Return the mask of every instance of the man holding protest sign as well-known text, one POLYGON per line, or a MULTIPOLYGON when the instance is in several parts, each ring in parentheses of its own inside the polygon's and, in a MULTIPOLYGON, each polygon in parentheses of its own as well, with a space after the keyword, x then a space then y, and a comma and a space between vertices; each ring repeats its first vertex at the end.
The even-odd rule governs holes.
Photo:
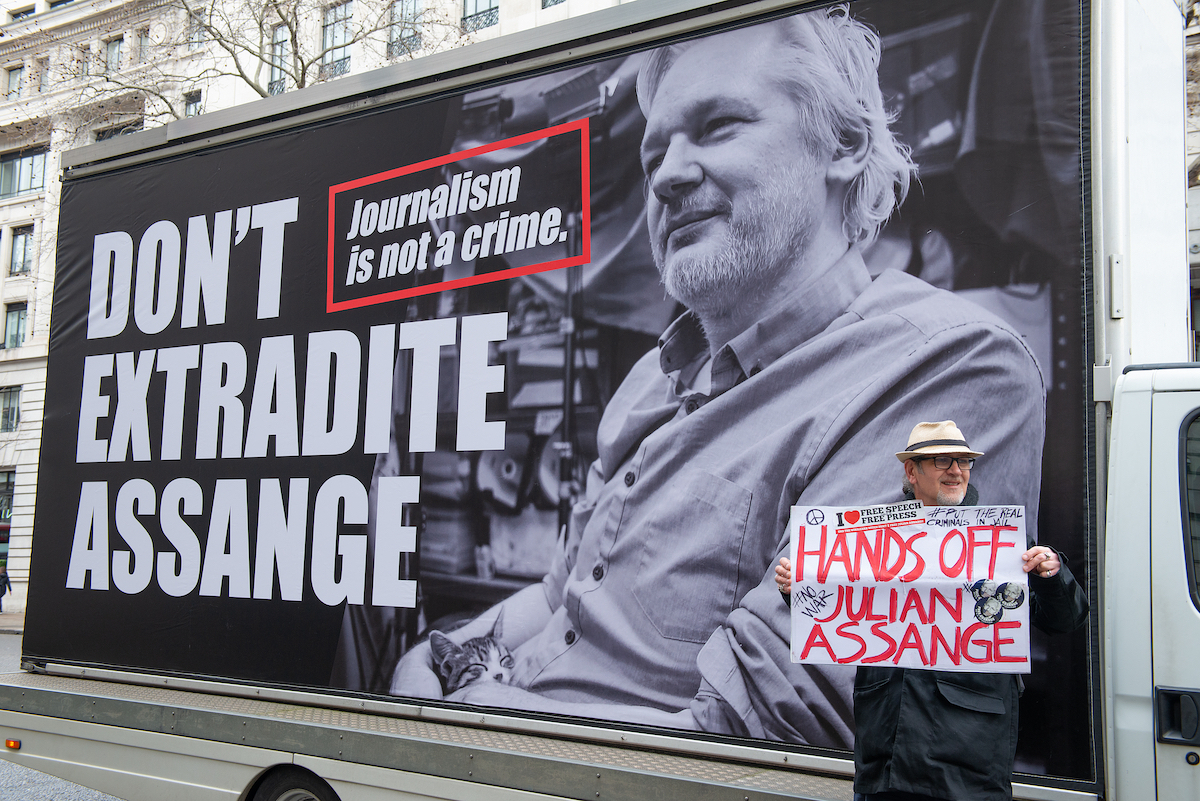
MULTIPOLYGON (((598 453, 563 549, 543 582, 520 591, 449 636, 456 642, 487 635, 502 610, 504 641, 517 658, 512 683, 482 682, 461 689, 450 700, 838 747, 851 743, 851 670, 790 662, 788 611, 779 605, 772 567, 786 550, 791 507, 853 498, 876 503, 895 498, 894 482, 864 466, 914 417, 976 410, 994 421, 984 444, 994 455, 987 491, 1023 504, 1036 519, 1044 416, 1043 377, 1020 335, 979 308, 906 274, 890 271, 872 280, 860 253, 905 195, 915 165, 889 128, 878 80, 879 37, 837 6, 673 45, 650 53, 637 80, 647 124, 641 150, 651 244, 666 291, 690 309, 632 369, 605 409, 598 433, 598 453)), ((425 643, 403 657, 391 683, 396 695, 443 697, 425 643)))
MULTIPOLYGON (((918 635, 913 639, 922 659, 912 667, 896 667, 918 626, 909 622, 905 636, 884 655, 896 657, 858 659, 868 648, 841 662, 858 663, 854 694, 856 791, 857 801, 922 801, 926 799, 1011 799, 1011 773, 1016 751, 1020 681, 1016 673, 975 672, 923 669, 931 664, 918 635)), ((920 423, 912 430, 907 447, 895 455, 904 463, 904 496, 928 507, 977 507, 980 495, 970 483, 971 468, 983 452, 972 450, 955 422, 920 423)), ((967 572, 965 589, 977 598, 974 623, 959 640, 961 627, 953 628, 952 645, 939 634, 929 639, 933 665, 937 665, 937 647, 941 641, 944 666, 995 661, 993 669, 1027 669, 1028 658, 1016 654, 1000 657, 1001 643, 1011 646, 1015 639, 1001 637, 999 621, 1006 609, 1019 609, 1025 595, 1015 581, 998 586, 967 572), (972 638, 975 630, 992 631, 992 637, 972 638), (983 653, 972 658, 968 650, 974 647, 983 653)), ((1090 608, 1084 593, 1059 555, 1047 546, 1034 545, 1020 553, 1020 569, 1028 574, 1030 603, 1026 618, 1047 633, 1067 633, 1082 624, 1090 608)), ((975 544, 975 529, 1016 529, 1020 526, 968 526, 966 516, 953 522, 970 533, 965 536, 956 527, 942 543, 940 555, 919 560, 922 567, 941 564, 943 574, 963 579, 962 564, 975 544), (945 545, 958 536, 963 544, 962 557, 946 570, 945 545)), ((793 563, 785 556, 776 568, 776 582, 788 605, 793 606, 793 563)), ((916 534, 903 539, 910 530, 899 524, 899 542, 912 544, 935 528, 930 513, 916 534)), ((994 572, 998 547, 1011 544, 992 537, 990 567, 994 572)), ((935 616, 934 589, 927 608, 916 615, 923 621, 935 616)), ((890 579, 908 566, 902 555, 897 562, 890 579)), ((833 616, 820 609, 820 620, 831 629, 833 616)), ((807 640, 820 642, 835 655, 824 634, 807 640)), ((920 582, 916 569, 900 581, 920 582)), ((889 616, 865 613, 865 619, 885 621, 889 616)), ((907 599, 898 618, 903 622, 910 607, 907 599)), ((857 624, 848 623, 836 628, 840 634, 857 624)), ((885 624, 879 621, 871 630, 878 635, 885 624)), ((917 594, 911 583, 906 591, 908 599, 917 594)), ((803 544, 798 551, 802 559, 810 552, 803 544)), ((804 566, 796 565, 798 586, 804 566)), ((945 603, 942 611, 952 613, 953 605, 945 603)), ((1022 623, 1010 622, 1005 625, 1018 629, 1022 623)))

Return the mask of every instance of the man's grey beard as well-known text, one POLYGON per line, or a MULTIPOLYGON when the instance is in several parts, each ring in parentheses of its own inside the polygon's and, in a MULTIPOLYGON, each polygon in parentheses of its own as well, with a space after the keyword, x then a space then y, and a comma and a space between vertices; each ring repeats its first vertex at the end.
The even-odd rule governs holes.
POLYGON ((961 493, 958 494, 958 497, 952 497, 946 491, 939 489, 936 495, 937 506, 957 506, 965 499, 966 486, 964 483, 961 493))
MULTIPOLYGON (((964 484, 962 490, 962 497, 955 499, 950 498, 943 490, 939 489, 935 498, 937 505, 942 506, 957 506, 965 499, 966 489, 966 484, 964 484)), ((913 486, 906 476, 902 480, 902 493, 906 496, 910 494, 915 496, 915 492, 913 486)))
POLYGON ((731 303, 742 305, 766 299, 775 290, 778 279, 805 251, 816 210, 801 207, 806 205, 796 192, 798 182, 803 180, 790 169, 784 174, 775 176, 759 195, 743 205, 732 218, 722 244, 716 252, 694 257, 676 257, 670 267, 665 264, 664 245, 656 235, 651 238, 653 255, 667 292, 694 311, 719 315, 732 313, 731 303))

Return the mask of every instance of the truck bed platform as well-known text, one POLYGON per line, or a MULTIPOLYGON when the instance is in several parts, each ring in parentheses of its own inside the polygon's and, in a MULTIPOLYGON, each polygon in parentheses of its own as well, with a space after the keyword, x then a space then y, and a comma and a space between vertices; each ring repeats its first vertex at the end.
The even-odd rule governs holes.
MULTIPOLYGON (((674 799, 757 801, 797 798, 852 801, 852 780, 791 769, 697 757, 621 746, 302 704, 68 676, 17 673, 0 676, 0 735, 23 741, 20 750, 5 749, 4 758, 124 797, 142 785, 162 798, 163 782, 170 782, 178 792, 185 788, 154 768, 165 760, 197 760, 195 774, 181 798, 237 798, 262 769, 287 762, 307 767, 335 784, 357 785, 377 770, 395 772, 393 788, 418 799, 436 788, 438 798, 447 798, 447 784, 461 784, 461 798, 674 799), (230 765, 230 779, 224 782, 210 764, 214 757, 230 765), (31 715, 42 716, 34 728, 21 725, 31 715), (51 734, 45 717, 59 721, 51 734), (95 745, 92 749, 78 747, 81 740, 95 745)), ((368 705, 359 699, 344 699, 346 703, 368 705)), ((479 715, 494 725, 494 715, 479 715)), ((376 776, 366 786, 378 786, 376 776)))

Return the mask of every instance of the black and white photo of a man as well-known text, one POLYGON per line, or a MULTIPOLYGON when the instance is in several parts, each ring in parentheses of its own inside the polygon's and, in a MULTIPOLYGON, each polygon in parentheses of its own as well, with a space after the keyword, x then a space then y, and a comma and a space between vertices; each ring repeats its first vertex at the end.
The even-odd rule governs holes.
MULTIPOLYGON (((974 480, 983 495, 1025 505, 1031 525, 1037 520, 1045 392, 1039 367, 1021 338, 999 319, 910 275, 888 270, 872 280, 860 252, 903 199, 916 172, 907 149, 890 131, 878 80, 878 36, 838 6, 664 47, 649 54, 638 78, 638 99, 647 121, 641 149, 651 247, 666 291, 688 309, 632 369, 605 409, 597 437, 598 452, 563 548, 547 575, 449 635, 458 643, 487 634, 503 608, 503 639, 517 661, 510 684, 480 681, 451 696, 453 701, 839 747, 852 743, 851 670, 790 663, 788 611, 779 601, 772 568, 787 546, 787 522, 792 505, 872 504, 900 500, 893 474, 874 468, 913 419, 973 418, 989 421, 979 446, 990 458, 974 480)), ((406 653, 392 678, 394 695, 441 698, 426 642, 406 653)))

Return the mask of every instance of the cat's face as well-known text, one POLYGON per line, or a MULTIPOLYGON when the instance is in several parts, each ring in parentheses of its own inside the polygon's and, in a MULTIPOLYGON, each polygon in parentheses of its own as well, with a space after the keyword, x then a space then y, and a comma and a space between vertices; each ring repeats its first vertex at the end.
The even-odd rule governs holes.
POLYGON ((431 649, 436 667, 444 685, 444 693, 448 695, 470 684, 481 681, 511 682, 514 660, 508 648, 495 637, 487 636, 473 638, 458 646, 441 633, 435 631, 430 636, 431 649))
POLYGON ((477 660, 469 665, 466 672, 471 676, 465 683, 471 683, 477 681, 494 681, 500 683, 510 683, 514 664, 514 660, 508 649, 500 643, 490 642, 477 655, 477 660))

